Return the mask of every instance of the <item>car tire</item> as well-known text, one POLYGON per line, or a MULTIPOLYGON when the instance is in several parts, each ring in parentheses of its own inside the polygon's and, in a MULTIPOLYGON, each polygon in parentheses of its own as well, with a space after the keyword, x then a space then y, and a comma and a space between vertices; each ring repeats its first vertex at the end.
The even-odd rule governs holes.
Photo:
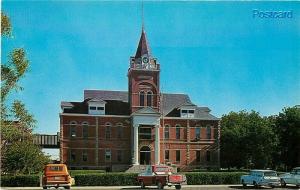
POLYGON ((255 188, 258 188, 258 185, 255 180, 254 182, 253 180, 253 184, 255 188))
POLYGON ((244 189, 245 187, 246 189, 247 185, 244 181, 245 180, 242 180, 242 185, 244 189))
POLYGON ((164 187, 160 181, 158 181, 157 184, 158 189, 163 189, 164 187))
POLYGON ((175 185, 176 190, 177 189, 181 189, 181 185, 175 185))
POLYGON ((70 189, 70 186, 66 186, 63 188, 67 189, 70 189))
POLYGON ((43 186, 43 189, 47 189, 47 186, 43 186))
POLYGON ((286 184, 284 180, 282 179, 280 180, 281 184, 282 187, 286 187, 286 184))
POLYGON ((140 181, 141 190, 142 189, 146 188, 145 187, 145 185, 143 181, 140 181))

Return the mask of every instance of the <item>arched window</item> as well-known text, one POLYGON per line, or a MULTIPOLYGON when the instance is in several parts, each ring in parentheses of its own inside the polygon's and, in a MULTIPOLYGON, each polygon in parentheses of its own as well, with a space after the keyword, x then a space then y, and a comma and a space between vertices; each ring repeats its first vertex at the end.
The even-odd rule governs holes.
POLYGON ((88 136, 88 122, 83 122, 82 125, 82 133, 83 131, 82 135, 83 133, 83 138, 87 138, 88 136))
POLYGON ((177 124, 176 127, 176 139, 180 139, 181 138, 180 135, 180 130, 181 126, 177 124))
POLYGON ((200 139, 201 135, 201 130, 200 126, 197 125, 195 129, 195 137, 198 141, 200 139))
POLYGON ((71 121, 70 124, 70 137, 76 137, 76 128, 77 122, 75 121, 71 121))
POLYGON ((207 134, 207 139, 211 139, 211 126, 207 126, 206 129, 206 133, 207 131, 206 136, 207 134))
POLYGON ((145 94, 144 91, 141 91, 139 95, 140 106, 144 106, 144 98, 145 94))
POLYGON ((106 139, 110 139, 111 137, 111 123, 106 123, 105 126, 105 137, 106 139))
POLYGON ((164 133, 164 137, 165 139, 169 139, 169 135, 170 131, 169 130, 170 126, 169 125, 165 125, 164 133))
POLYGON ((154 94, 150 91, 148 91, 147 94, 147 106, 151 107, 152 105, 152 94, 154 94))
POLYGON ((122 138, 123 134, 123 124, 121 123, 117 123, 117 138, 120 138, 118 139, 122 138))

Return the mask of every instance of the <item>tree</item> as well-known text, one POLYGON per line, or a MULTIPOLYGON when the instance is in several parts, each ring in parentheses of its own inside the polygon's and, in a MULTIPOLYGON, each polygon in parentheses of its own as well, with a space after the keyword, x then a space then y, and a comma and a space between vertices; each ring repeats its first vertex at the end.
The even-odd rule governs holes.
MULTIPOLYGON (((26 51, 22 48, 16 48, 9 54, 7 63, 1 64, 1 152, 2 150, 1 161, 3 164, 3 169, 8 172, 18 173, 17 171, 31 173, 41 167, 34 167, 30 169, 31 165, 21 163, 36 162, 31 159, 34 159, 24 155, 34 155, 36 156, 34 158, 44 164, 48 157, 44 156, 40 149, 33 144, 32 137, 32 130, 34 129, 36 122, 32 114, 31 115, 20 100, 14 100, 10 106, 7 100, 9 95, 13 92, 17 92, 23 89, 18 83, 25 75, 29 67, 29 62, 26 56, 26 51), (20 162, 12 158, 21 158, 17 155, 23 155, 22 162, 20 162), (36 152, 31 154, 30 151, 36 152)), ((9 17, 5 13, 1 13, 1 37, 11 37, 12 29, 9 17)))
POLYGON ((284 108, 280 114, 276 117, 276 126, 280 141, 280 157, 287 169, 290 169, 299 165, 300 163, 300 108, 298 107, 291 107, 289 108, 284 108))
POLYGON ((18 141, 10 145, 5 154, 5 158, 3 161, 3 168, 5 172, 7 172, 17 174, 21 173, 22 174, 30 174, 35 173, 38 171, 42 171, 43 168, 45 164, 49 161, 47 157, 43 154, 38 146, 33 144, 32 141, 18 141))
POLYGON ((272 126, 272 122, 267 118, 260 116, 258 112, 253 111, 249 113, 245 111, 237 112, 231 112, 227 115, 223 115, 221 121, 221 165, 228 168, 233 167, 242 168, 240 167, 250 168, 255 167, 260 168, 264 168, 269 167, 273 165, 272 157, 276 148, 278 144, 278 138, 272 126))

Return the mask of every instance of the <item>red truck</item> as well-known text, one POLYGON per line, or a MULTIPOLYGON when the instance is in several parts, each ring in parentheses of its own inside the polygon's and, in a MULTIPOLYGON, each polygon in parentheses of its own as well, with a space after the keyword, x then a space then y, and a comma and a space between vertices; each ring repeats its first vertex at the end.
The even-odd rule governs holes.
POLYGON ((151 165, 147 166, 145 171, 144 171, 138 175, 137 179, 141 187, 141 188, 145 188, 145 186, 157 185, 158 189, 163 189, 166 185, 170 187, 174 185, 176 189, 181 189, 181 185, 186 182, 186 177, 185 175, 177 174, 172 174, 172 170, 169 166, 161 165, 154 165, 150 166, 151 165))

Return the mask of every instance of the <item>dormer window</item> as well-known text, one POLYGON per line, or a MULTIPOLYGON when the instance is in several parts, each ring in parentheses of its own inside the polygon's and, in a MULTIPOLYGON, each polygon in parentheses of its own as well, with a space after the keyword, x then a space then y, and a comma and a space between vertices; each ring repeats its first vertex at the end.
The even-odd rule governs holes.
POLYGON ((193 118, 194 116, 194 114, 195 110, 193 109, 181 109, 181 117, 188 118, 193 118))
POLYGON ((90 109, 91 110, 96 110, 96 107, 95 106, 91 106, 90 109))
POLYGON ((102 100, 96 99, 90 99, 92 100, 88 101, 88 112, 89 114, 98 115, 105 115, 105 106, 106 102, 102 100))
POLYGON ((103 111, 104 109, 104 107, 97 107, 97 110, 103 111))

